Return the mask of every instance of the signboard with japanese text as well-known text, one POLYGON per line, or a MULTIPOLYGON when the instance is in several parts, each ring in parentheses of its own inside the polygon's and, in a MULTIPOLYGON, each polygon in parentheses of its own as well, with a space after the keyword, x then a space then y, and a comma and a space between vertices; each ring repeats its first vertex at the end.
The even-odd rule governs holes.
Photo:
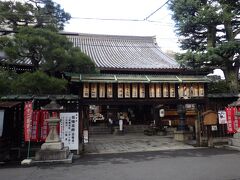
POLYGON ((139 84, 139 85, 140 98, 145 98, 145 85, 143 84, 139 84))
POLYGON ((123 98, 123 84, 121 83, 119 84, 118 85, 118 98, 123 98))
POLYGON ((202 97, 204 96, 204 84, 199 84, 199 96, 202 97))
POLYGON ((171 98, 175 97, 175 84, 170 84, 170 97, 173 97, 171 98))
POLYGON ((194 84, 192 85, 193 91, 193 97, 198 97, 199 95, 199 91, 198 84, 194 84))
POLYGON ((138 96, 138 84, 134 83, 132 85, 132 98, 137 98, 138 96))
POLYGON ((47 136, 49 131, 49 127, 47 121, 45 120, 49 118, 49 114, 48 111, 44 110, 39 111, 41 112, 40 121, 40 141, 44 142, 47 136))
POLYGON ((159 98, 162 96, 161 84, 157 83, 155 86, 156 90, 156 97, 159 98))
POLYGON ((25 102, 24 109, 24 140, 26 141, 30 141, 31 137, 32 129, 32 119, 33 109, 33 105, 32 101, 27 101, 29 102, 25 102))
POLYGON ((219 110, 218 112, 218 116, 219 124, 227 124, 227 122, 226 111, 222 110, 219 110))
POLYGON ((34 110, 32 114, 32 119, 31 134, 31 141, 38 142, 39 140, 39 127, 40 117, 41 115, 39 110, 34 110))
POLYGON ((97 98, 97 84, 96 83, 92 83, 91 86, 91 98, 97 98))
POLYGON ((169 97, 169 93, 168 84, 164 83, 163 86, 163 97, 169 97))
POLYGON ((113 96, 113 89, 112 84, 108 83, 107 86, 107 98, 112 98, 113 96))
POLYGON ((149 84, 149 98, 155 98, 155 84, 149 84))
POLYGON ((89 83, 83 83, 83 97, 85 98, 89 98, 89 83))
POLYGON ((100 83, 99 86, 99 97, 101 98, 105 98, 105 84, 104 83, 100 83))
POLYGON ((77 112, 72 112, 70 113, 60 113, 60 120, 61 118, 60 125, 60 138, 61 140, 64 144, 64 146, 68 146, 70 150, 76 150, 78 149, 79 135, 79 130, 78 132, 79 126, 79 116, 77 112))
POLYGON ((236 132, 235 127, 234 118, 235 112, 234 108, 226 108, 225 111, 226 111, 227 123, 227 129, 228 133, 234 133, 236 132))
POLYGON ((124 97, 126 98, 130 98, 130 84, 129 83, 125 83, 124 86, 124 97))

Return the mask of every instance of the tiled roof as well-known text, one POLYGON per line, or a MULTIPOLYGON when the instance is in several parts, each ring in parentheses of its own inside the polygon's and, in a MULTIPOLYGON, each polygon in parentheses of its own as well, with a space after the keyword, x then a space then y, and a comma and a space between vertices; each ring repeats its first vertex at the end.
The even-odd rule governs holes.
POLYGON ((105 68, 128 69, 174 69, 179 68, 179 64, 175 60, 164 54, 156 43, 154 37, 150 36, 141 37, 137 36, 123 36, 103 35, 81 34, 68 34, 67 36, 73 43, 75 47, 79 47, 83 52, 90 56, 95 63, 98 68, 105 68))

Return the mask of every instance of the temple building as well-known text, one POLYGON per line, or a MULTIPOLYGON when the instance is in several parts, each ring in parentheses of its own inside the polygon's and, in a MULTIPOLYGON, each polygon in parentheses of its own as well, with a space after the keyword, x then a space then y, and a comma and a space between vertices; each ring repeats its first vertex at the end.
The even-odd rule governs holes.
POLYGON ((151 36, 140 37, 136 36, 95 35, 89 34, 66 33, 65 35, 72 41, 75 47, 78 47, 92 59, 99 70, 100 74, 74 74, 66 73, 71 82, 71 93, 79 95, 81 104, 85 112, 83 113, 90 125, 106 123, 109 118, 118 121, 120 114, 124 115, 127 124, 149 124, 153 122, 170 125, 178 125, 179 119, 177 112, 177 105, 181 104, 185 106, 187 110, 187 124, 193 125, 196 118, 197 107, 204 108, 207 102, 206 93, 207 93, 206 84, 210 81, 204 72, 196 72, 185 68, 181 68, 179 64, 173 59, 162 52, 156 42, 156 38, 151 36), (159 113, 159 109, 164 110, 164 117, 160 117, 159 113))

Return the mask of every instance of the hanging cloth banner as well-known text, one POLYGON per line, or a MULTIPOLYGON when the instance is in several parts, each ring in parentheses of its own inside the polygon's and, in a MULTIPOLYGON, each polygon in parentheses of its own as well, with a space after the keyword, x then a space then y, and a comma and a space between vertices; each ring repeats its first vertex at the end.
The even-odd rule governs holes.
POLYGON ((40 130, 41 128, 40 135, 40 141, 45 142, 45 140, 48 134, 49 130, 48 124, 45 120, 49 118, 49 114, 48 111, 42 110, 41 109, 40 122, 40 130))
POLYGON ((234 122, 235 118, 235 108, 229 108, 229 107, 224 110, 226 110, 227 124, 227 132, 230 133, 234 133, 236 132, 235 127, 235 120, 234 122))
POLYGON ((24 109, 24 133, 25 141, 30 141, 31 137, 32 129, 32 119, 33 109, 33 105, 32 101, 27 101, 29 102, 25 102, 24 109))
POLYGON ((40 115, 40 111, 38 110, 34 110, 36 111, 33 111, 32 119, 32 123, 31 136, 31 141, 38 142, 39 140, 39 131, 40 115))
POLYGON ((240 106, 239 108, 234 108, 235 110, 234 114, 235 116, 235 126, 236 132, 240 132, 240 116, 236 116, 237 111, 239 114, 240 110, 240 106))

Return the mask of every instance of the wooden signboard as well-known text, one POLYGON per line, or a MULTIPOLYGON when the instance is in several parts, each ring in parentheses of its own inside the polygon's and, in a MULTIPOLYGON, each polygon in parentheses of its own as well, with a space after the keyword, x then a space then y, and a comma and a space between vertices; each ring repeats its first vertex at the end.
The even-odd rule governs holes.
POLYGON ((193 89, 193 97, 198 97, 199 95, 199 91, 198 84, 194 84, 192 85, 193 89))
POLYGON ((145 98, 145 85, 143 84, 139 84, 140 98, 145 98))
POLYGON ((130 98, 130 84, 129 83, 125 83, 124 86, 124 97, 126 98, 130 98))
POLYGON ((99 86, 99 97, 101 98, 105 98, 105 84, 104 83, 100 83, 99 86))
POLYGON ((191 97, 190 96, 190 85, 188 84, 184 84, 183 89, 183 96, 187 98, 191 97))
POLYGON ((202 113, 203 119, 203 124, 206 125, 216 125, 217 123, 217 113, 215 111, 210 110, 206 111, 207 112, 202 113))
POLYGON ((91 98, 97 98, 97 84, 96 83, 92 83, 91 86, 91 98))
POLYGON ((138 84, 134 83, 133 85, 132 83, 132 98, 137 98, 138 96, 138 84))
POLYGON ((170 84, 170 97, 174 98, 175 96, 175 84, 170 84))
POLYGON ((155 98, 155 84, 149 84, 149 98, 155 98))
POLYGON ((180 84, 178 88, 178 94, 179 98, 183 98, 183 84, 180 84))
POLYGON ((123 84, 121 83, 119 84, 118 85, 118 98, 123 98, 123 84))
POLYGON ((169 89, 168 84, 164 83, 163 86, 163 97, 169 97, 169 89))
POLYGON ((85 98, 89 98, 89 83, 84 83, 83 86, 83 97, 85 98))
POLYGON ((156 89, 156 98, 158 98, 162 97, 162 95, 161 84, 158 83, 155 85, 156 89))
POLYGON ((204 84, 199 84, 199 95, 200 97, 204 97, 204 84))
POLYGON ((112 98, 113 96, 113 92, 112 88, 113 90, 112 84, 108 83, 110 84, 107 84, 107 98, 112 98))

